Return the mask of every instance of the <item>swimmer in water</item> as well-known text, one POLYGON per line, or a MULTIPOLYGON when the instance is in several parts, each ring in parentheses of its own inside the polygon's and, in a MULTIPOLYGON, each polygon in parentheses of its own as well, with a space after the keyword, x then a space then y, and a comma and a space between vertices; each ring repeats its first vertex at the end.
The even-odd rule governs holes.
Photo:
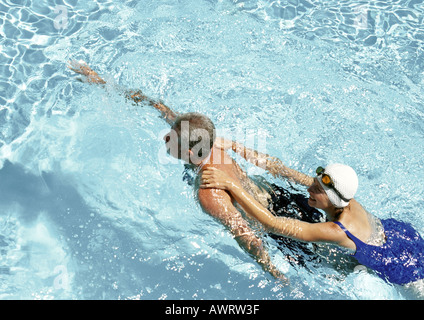
MULTIPOLYGON (((310 223, 284 217, 276 217, 252 197, 233 179, 224 172, 216 168, 208 168, 203 171, 201 188, 214 188, 229 191, 233 197, 248 214, 262 223, 269 232, 306 242, 323 243, 330 243, 349 250, 351 255, 356 258, 358 262, 373 270, 382 278, 394 284, 405 285, 421 298, 424 298, 423 284, 424 280, 424 241, 418 232, 409 224, 393 219, 381 220, 367 212, 354 198, 358 185, 358 178, 355 172, 351 167, 340 164, 332 164, 324 168, 320 167, 316 170, 316 177, 311 177, 287 167, 278 159, 249 149, 244 151, 247 160, 256 163, 262 162, 262 167, 276 177, 282 177, 306 186, 310 196, 308 202, 310 206, 325 212, 326 216, 326 222, 316 223, 310 223)), ((223 141, 219 146, 224 149, 242 150, 247 149, 233 141, 223 141)))
MULTIPOLYGON (((215 168, 225 173, 240 185, 244 186, 258 203, 266 205, 271 197, 268 193, 257 186, 240 167, 224 150, 216 146, 215 127, 210 118, 198 113, 192 113, 178 114, 161 102, 153 100, 143 94, 141 90, 131 91, 125 90, 124 94, 126 98, 136 103, 148 104, 158 110, 165 121, 171 126, 171 130, 163 137, 169 154, 190 164, 198 175, 206 168, 215 168)), ((248 252, 261 266, 265 270, 284 283, 288 282, 287 278, 278 270, 272 262, 263 241, 251 227, 252 221, 247 220, 244 212, 239 208, 228 191, 220 189, 198 189, 198 200, 203 210, 221 222, 231 233, 240 246, 248 252)), ((69 68, 73 71, 84 76, 84 81, 92 84, 105 85, 105 81, 83 61, 71 61, 69 68)))

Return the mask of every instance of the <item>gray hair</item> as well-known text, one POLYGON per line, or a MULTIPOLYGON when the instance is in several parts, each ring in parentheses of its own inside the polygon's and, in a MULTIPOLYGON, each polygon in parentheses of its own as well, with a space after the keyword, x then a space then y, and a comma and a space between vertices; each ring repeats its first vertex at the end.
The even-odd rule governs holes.
POLYGON ((216 137, 214 125, 210 118, 202 114, 194 112, 190 112, 178 116, 175 121, 172 127, 178 134, 180 146, 186 147, 196 153, 195 156, 201 159, 206 158, 210 153, 216 137))

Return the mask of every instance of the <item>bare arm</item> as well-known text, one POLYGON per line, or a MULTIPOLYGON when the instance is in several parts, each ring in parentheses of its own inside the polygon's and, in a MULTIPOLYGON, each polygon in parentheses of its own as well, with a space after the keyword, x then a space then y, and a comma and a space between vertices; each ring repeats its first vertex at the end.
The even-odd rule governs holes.
MULTIPOLYGON (((124 90, 124 94, 126 98, 131 100, 137 104, 142 103, 146 103, 150 105, 159 111, 167 123, 171 125, 173 124, 177 116, 175 112, 161 102, 160 101, 156 101, 144 95, 141 90, 131 91, 133 90, 124 90)), ((78 61, 73 60, 69 62, 68 68, 73 71, 84 76, 85 76, 85 81, 94 84, 98 84, 103 85, 107 82, 103 79, 83 61, 78 61)))
POLYGON ((217 146, 223 149, 231 149, 240 155, 248 161, 253 164, 268 171, 269 173, 275 177, 282 177, 287 179, 293 182, 301 184, 310 187, 313 183, 313 178, 307 175, 290 168, 284 165, 281 160, 277 158, 246 147, 240 143, 233 141, 226 140, 221 138, 222 140, 218 142, 217 146))
POLYGON ((129 99, 133 100, 136 104, 145 102, 152 106, 160 112, 162 117, 166 120, 168 124, 172 125, 177 117, 177 114, 172 110, 161 102, 159 101, 155 101, 144 95, 141 90, 136 90, 138 91, 125 91, 125 95, 127 99, 129 99))
POLYGON ((228 190, 234 198, 248 214, 263 224, 268 231, 276 234, 302 241, 309 242, 326 242, 339 244, 345 240, 342 233, 340 233, 334 223, 317 223, 313 224, 294 219, 283 217, 276 217, 253 198, 249 193, 244 190, 240 184, 221 171, 215 168, 206 168, 202 175, 202 188, 218 188, 224 190, 228 190))
POLYGON ((270 272, 274 277, 279 279, 284 282, 288 282, 287 278, 273 265, 267 251, 264 246, 262 241, 248 225, 246 220, 242 216, 240 212, 235 208, 228 193, 224 190, 212 189, 199 189, 199 199, 203 209, 229 229, 240 246, 255 258, 265 271, 270 272))

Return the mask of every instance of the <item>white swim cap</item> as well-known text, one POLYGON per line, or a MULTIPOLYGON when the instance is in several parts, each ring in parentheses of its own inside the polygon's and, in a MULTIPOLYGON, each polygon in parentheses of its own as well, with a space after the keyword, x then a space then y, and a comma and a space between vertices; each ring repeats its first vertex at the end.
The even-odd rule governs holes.
POLYGON ((325 191, 331 203, 337 208, 343 208, 347 206, 349 202, 354 196, 357 190, 358 186, 358 178, 354 170, 349 166, 341 164, 333 164, 327 166, 322 173, 318 175, 317 179, 325 191), (326 185, 322 180, 323 174, 329 176, 333 185, 333 187, 326 185))

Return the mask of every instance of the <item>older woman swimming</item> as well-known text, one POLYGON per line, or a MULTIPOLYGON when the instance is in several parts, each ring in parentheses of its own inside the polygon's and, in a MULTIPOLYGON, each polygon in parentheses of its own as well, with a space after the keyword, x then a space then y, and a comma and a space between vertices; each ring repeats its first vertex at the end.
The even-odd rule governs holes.
MULTIPOLYGON (((254 158, 255 163, 259 163, 275 176, 281 176, 307 186, 307 190, 310 196, 308 202, 310 206, 324 211, 327 217, 327 222, 310 223, 289 218, 275 216, 260 204, 244 190, 239 183, 218 169, 211 168, 205 169, 202 175, 202 188, 215 188, 228 190, 236 201, 241 205, 246 212, 263 224, 268 231, 280 235, 307 242, 322 242, 334 244, 350 250, 353 256, 362 264, 376 271, 379 276, 392 283, 399 284, 409 284, 424 279, 424 242, 421 236, 409 224, 393 219, 381 220, 367 212, 354 197, 358 187, 358 178, 355 172, 351 167, 341 164, 333 164, 324 168, 320 167, 316 170, 316 177, 311 177, 284 166, 279 159, 260 154, 255 151, 244 149, 243 153, 248 160, 254 158)), ((234 151, 242 149, 233 144, 234 151)))

